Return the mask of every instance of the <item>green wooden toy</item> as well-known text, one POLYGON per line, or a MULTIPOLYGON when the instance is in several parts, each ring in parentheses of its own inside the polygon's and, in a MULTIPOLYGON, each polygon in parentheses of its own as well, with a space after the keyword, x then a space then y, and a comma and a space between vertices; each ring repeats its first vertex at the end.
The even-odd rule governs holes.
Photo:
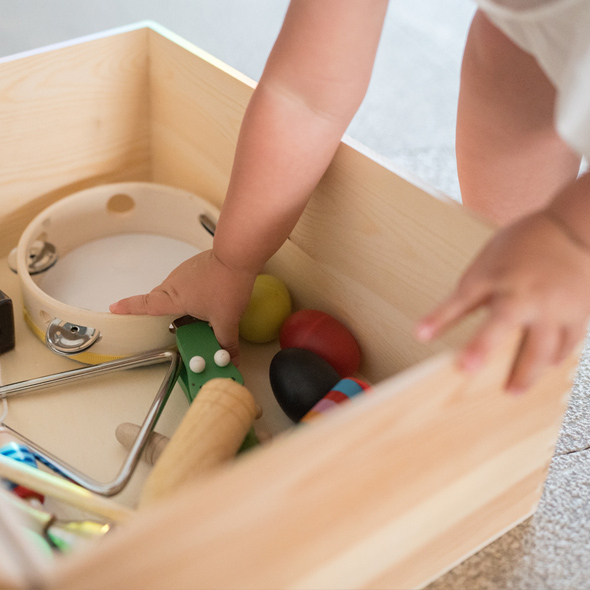
POLYGON ((183 361, 179 376, 179 382, 189 401, 192 402, 201 388, 208 380, 216 378, 230 378, 243 385, 243 377, 230 360, 229 353, 221 348, 210 325, 206 322, 194 318, 190 316, 185 316, 174 321, 170 329, 176 333, 177 346, 183 361))

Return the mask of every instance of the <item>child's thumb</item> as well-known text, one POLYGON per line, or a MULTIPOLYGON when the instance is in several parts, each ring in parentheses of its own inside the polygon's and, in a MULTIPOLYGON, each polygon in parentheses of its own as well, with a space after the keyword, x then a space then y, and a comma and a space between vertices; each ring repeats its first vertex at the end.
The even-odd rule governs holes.
POLYGON ((110 305, 109 309, 111 313, 116 314, 147 315, 151 315, 155 316, 182 313, 177 307, 166 292, 161 290, 155 290, 147 294, 134 296, 123 299, 110 305))

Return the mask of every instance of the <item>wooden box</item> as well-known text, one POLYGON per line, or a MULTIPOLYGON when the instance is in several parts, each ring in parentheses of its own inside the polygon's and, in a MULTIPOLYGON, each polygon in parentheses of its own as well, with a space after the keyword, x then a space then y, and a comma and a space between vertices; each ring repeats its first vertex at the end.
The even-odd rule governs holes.
MULTIPOLYGON (((47 582, 59 588, 334 588, 420 588, 530 515, 538 502, 567 399, 575 358, 553 369, 526 395, 514 398, 501 390, 518 336, 499 348, 480 372, 467 376, 454 367, 455 352, 478 324, 475 317, 433 344, 422 344, 413 339, 414 324, 452 289, 459 275, 494 230, 456 204, 386 169, 344 141, 290 239, 268 265, 268 271, 284 279, 297 306, 325 310, 349 326, 363 349, 362 375, 375 386, 374 391, 310 426, 293 428, 265 445, 182 490, 168 502, 139 514, 90 551, 60 559, 47 582)), ((55 201, 82 188, 118 181, 149 181, 186 189, 221 207, 227 187, 239 126, 254 83, 156 24, 144 23, 53 48, 0 60, 0 250, 4 258, 34 215, 55 201)), ((13 380, 11 352, 0 359, 4 382, 13 380)), ((246 348, 246 359, 261 355, 268 362, 269 348, 246 348)), ((248 384, 254 395, 267 377, 262 371, 248 384)), ((45 360, 42 368, 34 360, 31 371, 51 371, 45 360)), ((42 406, 44 397, 27 403, 42 406)))

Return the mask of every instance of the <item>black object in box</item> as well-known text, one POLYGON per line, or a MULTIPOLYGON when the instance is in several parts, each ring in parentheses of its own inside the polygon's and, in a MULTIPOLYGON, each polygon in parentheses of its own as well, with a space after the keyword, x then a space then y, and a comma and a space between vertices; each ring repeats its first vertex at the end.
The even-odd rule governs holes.
POLYGON ((4 293, 0 290, 0 354, 12 350, 15 346, 15 330, 13 308, 12 300, 4 293))

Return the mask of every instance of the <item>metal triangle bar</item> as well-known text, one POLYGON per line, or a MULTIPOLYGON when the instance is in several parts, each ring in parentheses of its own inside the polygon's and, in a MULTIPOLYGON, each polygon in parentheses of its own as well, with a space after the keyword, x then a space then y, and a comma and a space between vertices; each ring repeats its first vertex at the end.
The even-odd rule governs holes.
POLYGON ((96 365, 81 368, 3 386, 0 386, 0 399, 29 393, 58 385, 118 371, 169 362, 169 367, 136 438, 119 472, 111 482, 102 483, 88 476, 7 425, 1 425, 27 446, 40 461, 57 472, 92 492, 106 496, 111 496, 120 492, 128 482, 139 460, 141 454, 171 392, 177 379, 182 364, 178 351, 160 350, 96 365))

